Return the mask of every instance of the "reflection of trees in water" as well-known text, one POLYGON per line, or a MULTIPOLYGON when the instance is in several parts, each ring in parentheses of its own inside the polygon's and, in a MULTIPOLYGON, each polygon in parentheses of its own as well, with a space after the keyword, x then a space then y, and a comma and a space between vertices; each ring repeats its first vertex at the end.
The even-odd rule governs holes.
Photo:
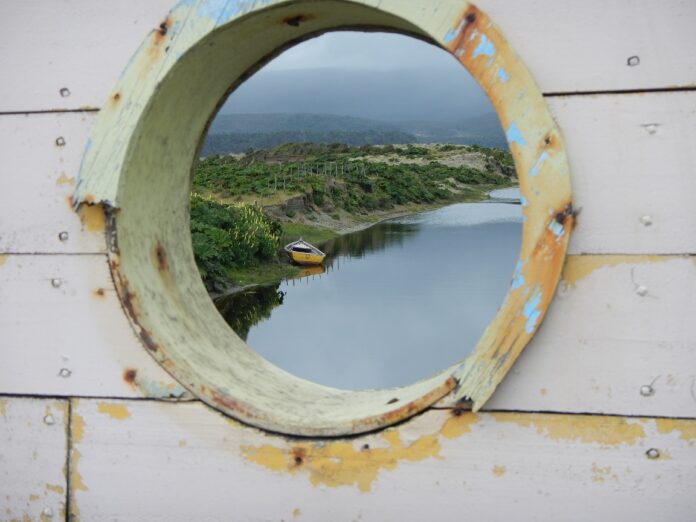
POLYGON ((270 317, 272 310, 283 302, 284 293, 278 289, 280 284, 266 286, 259 286, 220 298, 215 301, 216 307, 225 320, 240 337, 246 341, 250 328, 259 322, 270 317))
POLYGON ((335 258, 342 256, 360 258, 367 253, 384 249, 393 244, 401 245, 404 240, 418 232, 420 226, 413 224, 381 223, 361 231, 337 237, 323 244, 322 248, 327 255, 325 265, 332 266, 335 258))
MULTIPOLYGON (((293 278, 292 285, 297 281, 314 277, 321 277, 325 270, 337 269, 339 264, 333 265, 341 256, 360 258, 366 253, 381 250, 391 245, 401 245, 405 239, 415 234, 419 229, 418 225, 409 224, 381 223, 365 230, 341 236, 322 245, 327 257, 322 266, 310 267, 302 267, 297 277, 293 278)), ((283 303, 284 293, 279 290, 280 283, 273 285, 256 287, 216 299, 215 304, 224 319, 243 340, 247 339, 250 329, 259 322, 270 317, 272 310, 283 303)))

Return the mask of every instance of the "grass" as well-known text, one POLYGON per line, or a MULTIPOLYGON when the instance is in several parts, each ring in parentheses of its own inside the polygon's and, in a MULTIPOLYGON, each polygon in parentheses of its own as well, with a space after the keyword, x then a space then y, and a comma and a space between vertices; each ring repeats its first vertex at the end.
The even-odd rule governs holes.
POLYGON ((280 240, 281 246, 296 240, 301 237, 305 240, 316 245, 323 243, 340 235, 329 229, 323 227, 297 223, 281 223, 282 231, 280 240))
POLYGON ((272 262, 262 263, 246 267, 236 267, 228 270, 228 274, 231 280, 238 286, 263 285, 274 284, 284 279, 296 276, 299 271, 298 267, 282 260, 277 260, 272 262))

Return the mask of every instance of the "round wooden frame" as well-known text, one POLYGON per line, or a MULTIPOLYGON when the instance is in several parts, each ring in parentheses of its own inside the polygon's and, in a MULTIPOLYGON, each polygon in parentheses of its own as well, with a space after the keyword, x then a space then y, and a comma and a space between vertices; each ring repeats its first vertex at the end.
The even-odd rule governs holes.
POLYGON ((131 60, 101 111, 86 150, 75 195, 75 205, 100 205, 107 215, 110 265, 120 299, 145 348, 174 377, 205 403, 246 423, 275 432, 305 436, 337 436, 355 434, 385 427, 422 411, 444 397, 472 401, 475 411, 484 404, 537 330, 553 296, 560 274, 573 221, 568 165, 560 134, 531 75, 487 16, 470 3, 454 0, 436 3, 395 0, 274 0, 258 1, 182 0, 147 38, 131 60), (436 375, 406 387, 384 390, 350 391, 334 389, 300 379, 270 364, 238 338, 216 311, 200 279, 193 257, 189 228, 189 198, 191 167, 202 135, 220 100, 252 73, 287 47, 330 30, 393 31, 417 37, 448 50, 470 71, 490 98, 504 127, 514 157, 523 200, 524 223, 520 256, 507 297, 471 355, 436 375))

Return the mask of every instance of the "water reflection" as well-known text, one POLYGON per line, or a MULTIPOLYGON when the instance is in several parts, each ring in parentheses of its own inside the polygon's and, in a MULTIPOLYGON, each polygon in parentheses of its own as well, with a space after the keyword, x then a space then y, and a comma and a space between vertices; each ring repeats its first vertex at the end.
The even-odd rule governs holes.
POLYGON ((325 273, 318 267, 305 270, 302 278, 263 288, 257 288, 229 297, 220 305, 222 313, 234 329, 258 352, 275 364, 299 376, 319 383, 347 389, 381 388, 408 384, 430 375, 466 356, 473 348, 504 298, 517 257, 521 233, 520 205, 484 203, 452 205, 439 210, 393 220, 336 239, 321 246, 327 254, 325 273))

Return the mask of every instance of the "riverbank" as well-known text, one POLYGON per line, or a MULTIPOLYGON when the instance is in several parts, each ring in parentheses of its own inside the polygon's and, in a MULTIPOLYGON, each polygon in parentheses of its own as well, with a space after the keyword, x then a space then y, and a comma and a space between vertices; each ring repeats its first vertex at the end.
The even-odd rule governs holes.
MULTIPOLYGON (((383 210, 355 216, 344 216, 341 220, 331 219, 331 228, 298 220, 280 221, 282 232, 279 245, 284 245, 301 237, 320 248, 325 243, 337 237, 367 229, 382 222, 396 218, 435 210, 458 203, 472 203, 490 200, 490 192, 501 189, 499 185, 482 188, 482 192, 462 198, 439 201, 435 203, 398 205, 389 210, 383 210)), ((282 251, 276 260, 230 271, 232 281, 229 287, 222 292, 214 292, 210 294, 214 299, 246 290, 255 286, 271 285, 298 276, 301 268, 291 263, 282 251)), ((317 222, 326 223, 325 219, 316 218, 317 222)), ((511 183, 508 187, 517 187, 511 183)))

